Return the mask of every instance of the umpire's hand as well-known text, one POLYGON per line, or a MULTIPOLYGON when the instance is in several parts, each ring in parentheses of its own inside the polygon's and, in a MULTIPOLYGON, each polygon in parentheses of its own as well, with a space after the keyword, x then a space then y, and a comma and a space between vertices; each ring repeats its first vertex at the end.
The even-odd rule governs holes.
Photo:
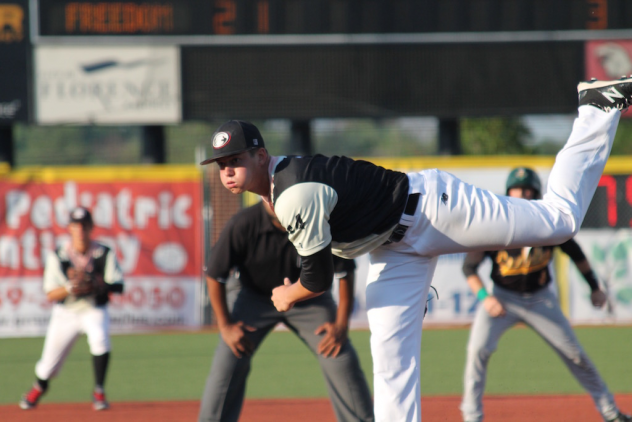
POLYGON ((347 340, 348 331, 348 327, 339 325, 339 324, 327 322, 318 327, 315 331, 315 335, 319 335, 325 332, 325 335, 319 343, 317 351, 320 354, 326 357, 337 357, 341 349, 347 340))
POLYGON ((228 346, 236 357, 240 358, 243 356, 250 356, 254 351, 254 345, 246 335, 246 331, 251 332, 256 331, 256 328, 247 325, 240 321, 239 322, 227 324, 220 328, 220 333, 224 341, 228 346))

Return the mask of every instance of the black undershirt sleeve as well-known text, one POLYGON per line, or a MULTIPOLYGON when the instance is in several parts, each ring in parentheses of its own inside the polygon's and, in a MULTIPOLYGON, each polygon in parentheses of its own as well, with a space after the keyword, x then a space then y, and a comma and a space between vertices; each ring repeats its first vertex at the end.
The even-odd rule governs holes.
POLYGON ((580 262, 586 260, 586 258, 581 248, 574 239, 571 239, 566 242, 560 245, 561 250, 569 256, 575 263, 580 262))
POLYGON ((343 258, 333 255, 333 259, 334 271, 336 277, 345 278, 348 274, 353 274, 356 268, 355 259, 347 259, 343 258))
POLYGON ((479 253, 468 253, 464 259, 462 267, 462 270, 465 276, 468 277, 473 275, 477 275, 477 271, 478 267, 486 255, 479 253))
MULTIPOLYGON (((587 260, 581 248, 574 239, 571 239, 566 242, 560 245, 560 247, 564 253, 565 253, 572 259, 574 263, 578 263, 587 260)), ((599 290, 599 285, 595 272, 591 269, 581 274, 585 280, 590 287, 592 292, 599 290)))
POLYGON ((312 255, 301 257, 301 270, 300 281, 303 287, 312 292, 317 293, 323 292, 329 289, 333 282, 334 271, 333 260, 333 256, 331 250, 331 244, 330 244, 322 250, 312 255))

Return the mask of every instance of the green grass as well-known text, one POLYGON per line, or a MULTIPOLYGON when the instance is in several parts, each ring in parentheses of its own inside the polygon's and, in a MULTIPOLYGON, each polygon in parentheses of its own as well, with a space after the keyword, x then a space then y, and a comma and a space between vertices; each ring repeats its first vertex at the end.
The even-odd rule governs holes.
MULTIPOLYGON (((508 331, 501 339, 497 350, 490 360, 486 392, 493 394, 550 394, 583 393, 584 391, 554 351, 532 330, 523 327, 519 327, 508 331)), ((448 395, 461 393, 465 354, 468 330, 445 330, 443 331, 425 331, 422 345, 422 393, 430 395, 448 395), (449 350, 450 345, 454 346, 454 350, 449 350)), ((632 327, 584 327, 574 329, 580 342, 610 388, 612 392, 632 393, 632 360, 629 355, 631 349, 632 327)))
MULTIPOLYGON (((107 383, 108 396, 112 401, 156 400, 197 400, 201 394, 218 338, 217 333, 198 332, 192 333, 130 335, 112 336, 113 352, 107 383)), ((582 389, 556 355, 538 336, 529 329, 517 328, 506 333, 490 363, 487 392, 493 394, 524 394, 583 393, 582 389)), ((304 345, 290 332, 274 332, 263 344, 255 356, 247 392, 249 398, 291 397, 323 397, 327 395, 320 369, 314 358, 304 345)), ((423 395, 460 395, 462 386, 462 375, 468 329, 452 329, 448 330, 426 330, 423 336, 421 377, 423 395)), ((632 393, 632 360, 629 356, 632 334, 632 327, 587 327, 575 329, 579 339, 612 391, 616 393, 632 393)), ((0 339, 0 403, 15 403, 32 382, 34 366, 41 352, 43 338, 0 339)), ((76 402, 89 400, 92 384, 92 366, 86 342, 84 337, 79 339, 58 377, 53 380, 46 402, 76 402)), ((372 380, 368 331, 353 331, 351 335, 370 384, 372 380)))

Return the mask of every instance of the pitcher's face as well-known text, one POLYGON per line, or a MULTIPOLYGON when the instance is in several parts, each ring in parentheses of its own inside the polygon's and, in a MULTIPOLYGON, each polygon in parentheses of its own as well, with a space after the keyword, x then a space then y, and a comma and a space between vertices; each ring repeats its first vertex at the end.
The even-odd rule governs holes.
POLYGON ((238 194, 247 191, 255 191, 257 186, 261 184, 259 178, 267 172, 267 168, 264 168, 266 156, 259 149, 253 154, 249 151, 245 151, 239 154, 221 158, 216 161, 219 167, 222 184, 233 193, 238 194))

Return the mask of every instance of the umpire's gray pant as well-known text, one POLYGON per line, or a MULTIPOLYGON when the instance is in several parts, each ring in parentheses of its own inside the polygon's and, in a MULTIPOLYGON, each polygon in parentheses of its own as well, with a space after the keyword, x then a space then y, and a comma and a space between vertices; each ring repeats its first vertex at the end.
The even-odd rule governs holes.
MULTIPOLYGON (((290 311, 283 313, 276 311, 270 299, 244 287, 236 293, 235 300, 229 294, 229 307, 233 303, 231 314, 233 321, 242 321, 246 324, 255 327, 256 331, 246 333, 255 346, 255 350, 277 323, 282 322, 306 344, 318 358, 333 406, 338 421, 373 421, 373 405, 370 392, 356 353, 350 341, 345 344, 336 358, 326 358, 316 353, 318 344, 322 337, 313 334, 317 327, 326 322, 334 322, 337 306, 329 292, 310 300, 296 304, 290 311)), ((252 356, 236 357, 221 337, 215 353, 201 402, 199 417, 199 422, 234 422, 238 420, 243 404, 247 377, 250 370, 252 356)))

